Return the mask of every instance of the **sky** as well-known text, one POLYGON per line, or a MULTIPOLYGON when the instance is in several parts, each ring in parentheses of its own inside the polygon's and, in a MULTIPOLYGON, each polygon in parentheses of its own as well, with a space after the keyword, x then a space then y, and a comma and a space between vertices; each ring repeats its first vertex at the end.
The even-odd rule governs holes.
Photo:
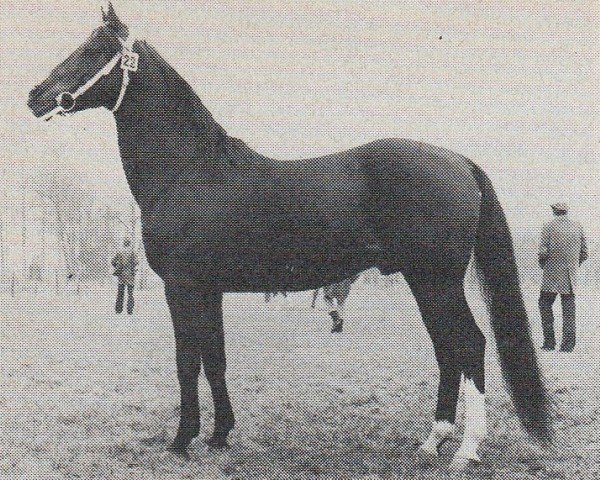
MULTIPOLYGON (((323 155, 386 137, 410 138, 446 147, 471 158, 490 175, 514 229, 537 231, 550 216, 549 203, 566 201, 590 235, 600 239, 600 172, 598 106, 600 3, 596 1, 439 1, 355 0, 286 1, 282 0, 152 1, 113 1, 117 13, 137 37, 151 43, 193 87, 215 118, 232 135, 240 138, 262 154, 288 160, 323 155)), ((98 186, 109 198, 120 199, 128 192, 117 149, 114 121, 108 111, 98 110, 46 122, 35 119, 25 106, 29 90, 46 77, 50 70, 81 44, 101 20, 99 1, 27 1, 1 0, 0 15, 0 172, 10 170, 18 176, 44 168, 66 169, 98 186)))

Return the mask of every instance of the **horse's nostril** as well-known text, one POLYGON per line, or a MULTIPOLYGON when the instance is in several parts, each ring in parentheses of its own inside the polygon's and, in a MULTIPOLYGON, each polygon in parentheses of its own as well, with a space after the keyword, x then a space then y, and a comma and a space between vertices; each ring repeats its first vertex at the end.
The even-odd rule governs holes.
POLYGON ((75 99, 72 94, 67 92, 62 92, 57 98, 57 104, 59 105, 67 112, 73 109, 75 105, 75 99))

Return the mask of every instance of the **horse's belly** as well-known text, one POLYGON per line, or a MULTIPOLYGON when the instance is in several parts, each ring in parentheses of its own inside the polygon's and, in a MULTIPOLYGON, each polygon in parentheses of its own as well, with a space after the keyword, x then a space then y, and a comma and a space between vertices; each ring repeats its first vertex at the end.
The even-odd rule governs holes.
POLYGON ((206 249, 199 245, 190 244, 184 249, 173 249, 167 254, 158 255, 155 262, 150 254, 148 260, 154 269, 164 279, 185 280, 209 287, 231 292, 256 291, 300 291, 314 288, 337 282, 371 267, 376 264, 373 260, 355 250, 335 248, 334 244, 323 244, 317 245, 304 238, 298 238, 296 243, 290 243, 286 245, 260 244, 243 248, 239 245, 227 247, 206 249))

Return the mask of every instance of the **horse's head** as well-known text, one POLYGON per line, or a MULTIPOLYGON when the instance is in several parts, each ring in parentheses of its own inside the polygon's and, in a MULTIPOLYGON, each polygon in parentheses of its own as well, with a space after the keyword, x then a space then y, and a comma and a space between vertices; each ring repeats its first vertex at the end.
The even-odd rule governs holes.
POLYGON ((30 92, 28 105, 36 117, 50 118, 54 115, 100 107, 113 108, 116 102, 122 99, 120 93, 125 83, 126 69, 123 65, 119 68, 119 63, 122 59, 128 35, 128 27, 122 23, 109 2, 107 11, 102 10, 103 24, 92 32, 89 38, 66 59, 51 72, 48 78, 30 92))

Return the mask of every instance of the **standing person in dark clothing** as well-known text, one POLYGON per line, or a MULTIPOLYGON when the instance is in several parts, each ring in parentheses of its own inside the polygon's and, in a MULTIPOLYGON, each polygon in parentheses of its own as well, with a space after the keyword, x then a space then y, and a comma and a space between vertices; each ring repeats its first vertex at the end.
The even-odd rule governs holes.
POLYGON ((123 248, 114 256, 111 263, 114 268, 114 275, 118 277, 118 288, 115 309, 117 314, 122 313, 125 293, 127 289, 128 300, 127 298, 127 312, 130 316, 133 312, 134 306, 134 288, 136 268, 138 264, 138 260, 129 239, 124 239, 123 248))
POLYGON ((554 330, 554 317, 552 307, 557 295, 561 295, 563 319, 563 333, 560 351, 571 352, 575 348, 576 335, 575 310, 575 292, 577 281, 577 268, 588 258, 586 239, 581 225, 567 216, 568 206, 562 202, 552 205, 555 219, 544 225, 539 250, 539 263, 543 271, 543 277, 539 302, 544 338, 543 350, 553 350, 556 345, 554 330))
MULTIPOLYGON (((340 282, 323 287, 323 297, 330 310, 329 314, 333 321, 331 333, 342 333, 344 321, 343 315, 345 303, 353 284, 357 279, 359 275, 355 275, 340 282)), ((313 299, 316 300, 316 294, 313 299)))

